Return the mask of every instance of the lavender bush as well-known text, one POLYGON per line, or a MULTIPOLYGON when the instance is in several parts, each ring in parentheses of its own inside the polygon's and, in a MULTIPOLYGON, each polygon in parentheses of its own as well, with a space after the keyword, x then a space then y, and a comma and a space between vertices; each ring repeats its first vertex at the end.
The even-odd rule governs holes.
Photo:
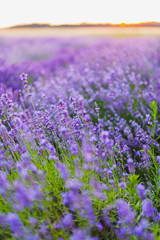
POLYGON ((151 240, 160 238, 160 209, 159 205, 160 191, 160 136, 160 39, 154 38, 106 39, 108 38, 38 39, 0 39, 0 46, 0 239, 33 240, 51 239, 63 240, 67 239, 76 240, 120 239, 127 240, 146 239, 151 240))

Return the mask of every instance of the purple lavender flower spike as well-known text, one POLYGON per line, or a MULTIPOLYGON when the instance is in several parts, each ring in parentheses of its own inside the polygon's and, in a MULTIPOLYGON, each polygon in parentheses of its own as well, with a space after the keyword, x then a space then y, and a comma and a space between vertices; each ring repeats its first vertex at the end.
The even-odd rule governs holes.
POLYGON ((146 192, 145 187, 143 184, 138 184, 137 187, 137 192, 139 196, 141 199, 142 200, 144 200, 146 196, 146 192))
POLYGON ((24 232, 23 225, 18 215, 19 214, 13 213, 8 213, 6 217, 6 221, 10 224, 11 228, 12 231, 15 237, 19 238, 24 236, 24 232))
POLYGON ((154 217, 154 210, 151 200, 147 199, 145 199, 142 203, 142 208, 143 214, 145 217, 152 218, 154 217))

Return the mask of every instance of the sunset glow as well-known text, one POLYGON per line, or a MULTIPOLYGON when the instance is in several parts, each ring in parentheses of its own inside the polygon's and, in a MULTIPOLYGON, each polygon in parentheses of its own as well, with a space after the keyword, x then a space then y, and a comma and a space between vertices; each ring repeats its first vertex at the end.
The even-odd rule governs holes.
POLYGON ((154 0, 150 1, 142 0, 141 1, 137 0, 111 0, 113 1, 105 0, 66 0, 27 0, 29 1, 21 0, 13 0, 15 1, 7 0, 4 1, 0 0, 0 27, 5 27, 20 24, 34 23, 35 22, 57 24, 67 24, 71 23, 73 24, 85 22, 94 23, 135 23, 151 21, 160 21, 159 8, 160 4, 159 0, 154 0))

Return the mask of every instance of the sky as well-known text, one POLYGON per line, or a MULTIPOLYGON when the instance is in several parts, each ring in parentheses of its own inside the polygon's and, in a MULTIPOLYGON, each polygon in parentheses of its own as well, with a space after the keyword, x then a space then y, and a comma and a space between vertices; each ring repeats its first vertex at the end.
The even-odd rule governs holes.
POLYGON ((160 21, 160 0, 0 0, 0 27, 6 27, 19 24, 36 23, 66 24, 73 24, 85 22, 94 23, 134 23, 150 21, 160 21))

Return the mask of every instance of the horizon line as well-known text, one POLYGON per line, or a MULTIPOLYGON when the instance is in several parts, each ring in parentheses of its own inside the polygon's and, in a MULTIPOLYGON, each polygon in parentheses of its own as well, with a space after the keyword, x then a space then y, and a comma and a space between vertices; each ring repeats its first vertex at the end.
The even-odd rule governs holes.
POLYGON ((118 26, 122 26, 122 27, 135 25, 139 26, 145 24, 155 24, 154 26, 156 26, 156 24, 160 24, 160 21, 147 21, 143 22, 132 22, 128 23, 122 22, 118 23, 104 22, 88 22, 72 23, 68 23, 56 24, 45 22, 38 22, 22 23, 14 25, 7 26, 3 27, 0 27, 0 29, 4 29, 20 27, 24 27, 30 25, 40 25, 38 26, 42 25, 52 27, 70 26, 80 26, 91 25, 89 26, 96 25, 103 25, 101 26, 105 25, 118 26))

